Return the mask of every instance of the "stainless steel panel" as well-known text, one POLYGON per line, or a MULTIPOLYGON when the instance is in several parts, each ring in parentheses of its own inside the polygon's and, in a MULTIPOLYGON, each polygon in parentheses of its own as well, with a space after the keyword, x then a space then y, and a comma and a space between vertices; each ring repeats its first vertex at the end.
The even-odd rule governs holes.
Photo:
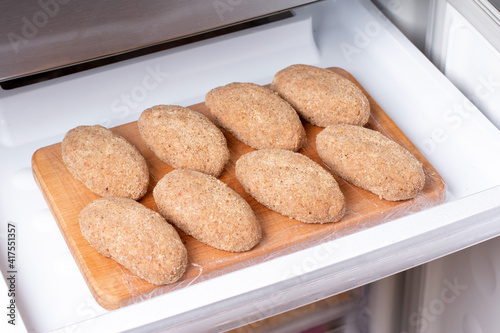
POLYGON ((79 63, 161 43, 235 24, 310 3, 316 0, 246 0, 219 0, 203 1, 187 0, 109 1, 40 0, 28 2, 13 0, 5 0, 0 3, 0 19, 2 31, 0 38, 0 81, 79 63))
POLYGON ((489 4, 490 2, 499 12, 500 10, 500 0, 489 0, 489 4))

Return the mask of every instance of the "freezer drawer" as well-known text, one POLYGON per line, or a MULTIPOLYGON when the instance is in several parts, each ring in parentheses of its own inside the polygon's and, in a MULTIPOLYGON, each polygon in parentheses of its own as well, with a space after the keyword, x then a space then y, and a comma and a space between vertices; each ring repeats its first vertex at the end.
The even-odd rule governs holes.
MULTIPOLYGON (((64 331, 213 331, 227 330, 353 289, 499 235, 500 191, 499 156, 491 153, 500 148, 500 131, 476 108, 369 1, 331 0, 296 9, 294 16, 288 19, 83 72, 20 88, 0 91, 0 183, 0 210, 2 245, 7 240, 7 224, 14 224, 17 229, 16 276, 17 310, 27 329, 37 332, 64 331), (290 253, 269 258, 261 263, 242 267, 232 272, 188 285, 163 295, 149 298, 113 311, 105 311, 93 299, 31 174, 30 159, 36 149, 61 141, 65 132, 76 125, 98 123, 111 127, 135 121, 142 110, 154 104, 192 105, 203 101, 205 93, 216 86, 235 81, 244 81, 267 85, 278 70, 295 63, 306 63, 323 67, 340 67, 351 73, 437 170, 447 185, 447 202, 394 220, 390 218, 375 226, 359 225, 357 232, 290 253)), ((3 276, 7 276, 7 262, 4 258, 0 264, 3 276)))

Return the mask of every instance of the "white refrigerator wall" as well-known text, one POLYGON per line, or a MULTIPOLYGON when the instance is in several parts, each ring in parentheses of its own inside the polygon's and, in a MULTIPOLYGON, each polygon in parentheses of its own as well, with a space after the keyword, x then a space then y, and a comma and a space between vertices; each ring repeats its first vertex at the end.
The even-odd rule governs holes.
MULTIPOLYGON (((434 63, 493 124, 500 129, 500 16, 497 7, 485 0, 478 1, 442 0, 420 1, 395 1, 373 0, 382 10, 434 63)), ((486 332, 500 332, 500 238, 495 238, 406 272, 406 290, 404 295, 405 311, 402 317, 401 332, 479 333, 486 332)), ((499 148, 491 154, 500 154, 499 148)))

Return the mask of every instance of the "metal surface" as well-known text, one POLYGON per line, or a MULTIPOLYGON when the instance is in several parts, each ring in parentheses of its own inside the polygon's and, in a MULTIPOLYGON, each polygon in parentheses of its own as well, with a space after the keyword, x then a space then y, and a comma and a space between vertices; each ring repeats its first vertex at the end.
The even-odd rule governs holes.
MULTIPOLYGON (((499 11, 500 11, 500 0, 489 0, 488 2, 493 6, 499 11)), ((483 0, 485 1, 487 0, 483 0)))
POLYGON ((2 22, 2 33, 0 39, 0 81, 45 71, 133 50, 193 35, 261 17, 309 3, 317 0, 274 0, 270 1, 258 0, 244 1, 240 0, 190 1, 172 0, 167 1, 153 0, 138 2, 130 0, 116 2, 110 1, 93 1, 85 2, 66 0, 47 0, 24 2, 8 0, 0 2, 0 22, 2 22))

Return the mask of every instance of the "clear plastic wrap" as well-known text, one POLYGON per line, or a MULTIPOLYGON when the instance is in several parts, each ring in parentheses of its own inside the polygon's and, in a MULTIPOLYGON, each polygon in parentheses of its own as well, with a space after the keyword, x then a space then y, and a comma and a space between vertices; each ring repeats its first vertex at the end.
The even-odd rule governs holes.
MULTIPOLYGON (((263 237, 260 243, 249 252, 233 253, 215 249, 179 232, 188 250, 190 263, 184 276, 172 285, 154 286, 135 276, 111 259, 106 258, 93 249, 81 234, 78 222, 78 214, 85 205, 98 197, 70 175, 61 159, 60 144, 44 147, 35 152, 32 163, 35 178, 82 273, 93 295, 101 306, 110 310, 147 299, 268 260, 327 242, 445 202, 446 186, 439 174, 365 90, 370 101, 371 116, 367 126, 382 133, 408 149, 423 165, 426 176, 426 183, 423 190, 414 199, 396 202, 384 200, 373 194, 350 184, 335 176, 346 199, 346 214, 339 222, 323 224, 307 224, 289 218, 267 209, 246 193, 234 174, 235 161, 242 155, 253 150, 224 131, 231 154, 231 160, 219 178, 249 202, 263 227, 263 237)), ((172 168, 159 160, 147 149, 138 132, 137 123, 133 122, 112 129, 135 145, 147 160, 150 171, 150 182, 148 192, 139 202, 150 208, 157 210, 152 194, 153 186, 172 168)), ((323 129, 304 122, 308 143, 299 152, 324 166, 315 149, 315 137, 323 129)), ((201 103, 189 107, 210 117, 209 110, 201 103)), ((334 71, 351 79, 362 88, 349 73, 335 67, 334 71)))

